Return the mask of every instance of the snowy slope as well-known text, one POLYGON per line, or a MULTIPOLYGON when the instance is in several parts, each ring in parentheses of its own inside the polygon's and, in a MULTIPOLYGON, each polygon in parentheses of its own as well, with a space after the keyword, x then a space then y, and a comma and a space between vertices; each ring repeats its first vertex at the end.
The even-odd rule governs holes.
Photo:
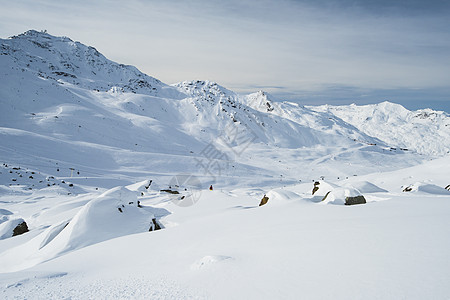
POLYGON ((275 102, 271 100, 271 96, 263 91, 258 92, 241 97, 242 102, 261 112, 266 112, 270 115, 275 115, 302 125, 311 128, 332 134, 338 135, 362 142, 368 144, 377 144, 384 145, 384 143, 377 138, 377 135, 370 136, 362 132, 351 124, 327 112, 319 113, 313 109, 302 106, 296 103, 286 102, 275 102))
POLYGON ((37 298, 130 298, 225 299, 272 298, 345 299, 352 298, 415 299, 432 298, 445 299, 450 292, 447 280, 449 273, 448 249, 450 249, 449 213, 450 192, 446 195, 423 192, 406 193, 401 191, 401 186, 413 181, 426 181, 441 185, 445 182, 446 171, 439 166, 450 164, 446 157, 418 166, 383 174, 372 174, 347 180, 345 185, 368 188, 367 182, 376 182, 378 189, 363 192, 369 204, 348 207, 311 201, 311 183, 289 186, 268 191, 263 189, 232 189, 204 192, 196 205, 190 208, 178 207, 170 202, 164 202, 164 197, 153 195, 142 198, 143 203, 162 206, 173 212, 165 220, 170 226, 163 230, 126 236, 90 246, 21 272, 0 274, 4 297, 25 297, 31 293, 37 298), (268 205, 257 207, 263 192, 270 196, 268 205))

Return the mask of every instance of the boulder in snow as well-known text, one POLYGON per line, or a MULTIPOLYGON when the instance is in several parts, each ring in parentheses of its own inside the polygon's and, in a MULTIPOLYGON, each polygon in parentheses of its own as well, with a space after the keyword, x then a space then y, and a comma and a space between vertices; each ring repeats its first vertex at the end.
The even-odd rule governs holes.
POLYGON ((27 224, 25 221, 24 221, 19 224, 13 229, 13 235, 11 236, 15 236, 20 235, 29 231, 27 224))
POLYGON ((314 186, 312 191, 312 195, 314 195, 319 189, 320 182, 316 181, 315 183, 314 181, 314 186))
POLYGON ((152 221, 153 222, 149 225, 151 225, 149 229, 149 231, 154 231, 162 229, 162 227, 160 223, 155 219, 157 218, 153 218, 152 221))
POLYGON ((267 204, 267 203, 269 199, 269 197, 268 197, 265 195, 264 194, 263 198, 262 198, 260 203, 259 206, 263 206, 263 205, 267 204))
POLYGON ((311 201, 316 202, 335 204, 346 205, 362 204, 367 202, 366 201, 360 190, 350 185, 347 185, 343 187, 332 184, 321 180, 314 183, 313 191, 314 195, 311 199, 311 201))
POLYGON ((16 218, 14 219, 10 219, 0 224, 0 240, 23 234, 24 233, 29 231, 26 222, 21 218, 16 218))
POLYGON ((413 184, 408 186, 403 189, 403 192, 420 192, 429 194, 444 195, 449 195, 450 189, 449 185, 445 188, 432 184, 424 182, 417 182, 413 184))
POLYGON ((366 199, 361 195, 357 195, 359 196, 355 196, 351 197, 351 196, 345 198, 345 205, 349 205, 364 204, 366 203, 366 199))

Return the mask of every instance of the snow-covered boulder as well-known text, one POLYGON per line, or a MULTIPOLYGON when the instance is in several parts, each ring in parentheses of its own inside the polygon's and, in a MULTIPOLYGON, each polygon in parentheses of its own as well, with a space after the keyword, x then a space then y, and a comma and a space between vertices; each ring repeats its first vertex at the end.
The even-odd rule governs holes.
POLYGON ((346 185, 345 187, 338 186, 321 180, 314 183, 313 194, 311 201, 316 202, 336 204, 345 205, 351 205, 367 203, 360 190, 350 185, 346 185))
POLYGON ((448 195, 450 194, 450 190, 447 189, 433 184, 422 182, 417 182, 415 183, 410 185, 402 188, 403 193, 404 192, 420 192, 429 194, 444 195, 448 195))
MULTIPOLYGON (((292 191, 287 190, 280 188, 279 188, 277 189, 272 190, 265 194, 265 196, 267 199, 266 203, 270 201, 271 205, 285 203, 290 201, 302 199, 300 195, 292 191)), ((262 200, 261 203, 263 202, 262 200)))
POLYGON ((348 187, 339 187, 329 191, 322 201, 322 202, 327 203, 343 205, 348 205, 363 204, 367 202, 364 197, 359 190, 352 187, 346 186, 348 187))
POLYGON ((109 239, 130 234, 149 231, 154 226, 152 221, 155 217, 151 211, 138 207, 136 192, 131 191, 124 187, 117 187, 107 191, 95 199, 86 204, 75 216, 66 227, 49 245, 56 244, 63 250, 69 250, 83 247, 109 239))
POLYGON ((0 240, 4 239, 23 234, 24 233, 29 231, 26 222, 21 218, 14 218, 16 219, 11 219, 4 222, 0 224, 0 240))
POLYGON ((319 202, 324 200, 327 196, 329 192, 337 188, 338 188, 338 186, 334 184, 326 182, 326 181, 321 180, 319 181, 315 181, 314 184, 312 191, 312 196, 313 194, 312 200, 315 202, 319 202))
POLYGON ((377 193, 388 192, 387 190, 383 189, 372 183, 367 181, 360 181, 356 182, 352 182, 351 184, 344 186, 348 186, 354 188, 355 188, 362 193, 377 193))

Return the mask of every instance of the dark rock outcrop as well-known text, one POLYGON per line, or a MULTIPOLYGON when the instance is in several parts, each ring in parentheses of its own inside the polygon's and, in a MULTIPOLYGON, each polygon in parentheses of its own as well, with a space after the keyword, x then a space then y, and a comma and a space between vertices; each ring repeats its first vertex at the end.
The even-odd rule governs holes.
POLYGON ((404 187, 403 192, 408 192, 412 191, 412 188, 413 187, 409 186, 405 188, 404 187))
POLYGON ((346 197, 345 200, 345 205, 349 205, 364 204, 366 203, 366 199, 361 195, 353 197, 346 197))
POLYGON ((179 192, 177 191, 172 190, 168 189, 159 190, 162 192, 166 192, 172 194, 179 194, 179 192))
POLYGON ((315 183, 314 181, 314 187, 312 191, 312 195, 314 195, 319 189, 320 182, 316 181, 315 183))
POLYGON ((20 235, 29 231, 28 227, 25 221, 16 226, 13 231, 13 235, 11 236, 15 236, 20 235))
POLYGON ((268 197, 265 195, 264 195, 259 205, 259 206, 263 206, 263 205, 267 204, 267 203, 269 199, 269 197, 268 197))
POLYGON ((325 195, 321 201, 325 201, 328 196, 331 192, 332 191, 328 191, 325 195))
POLYGON ((151 225, 149 229, 149 231, 154 231, 162 229, 162 228, 158 221, 154 218, 153 217, 151 225))

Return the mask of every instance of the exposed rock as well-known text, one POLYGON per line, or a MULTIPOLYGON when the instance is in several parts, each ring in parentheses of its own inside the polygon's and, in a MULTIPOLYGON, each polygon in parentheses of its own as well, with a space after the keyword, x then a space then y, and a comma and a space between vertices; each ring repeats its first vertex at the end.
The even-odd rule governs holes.
POLYGON ((412 188, 413 187, 409 186, 405 188, 404 187, 403 192, 408 192, 412 191, 412 188))
POLYGON ((445 189, 450 191, 450 185, 447 185, 445 188, 445 189))
POLYGON ((325 195, 321 201, 325 201, 328 196, 331 192, 332 191, 328 191, 325 195))
POLYGON ((15 236, 20 235, 29 231, 28 227, 25 221, 23 221, 23 222, 19 224, 14 228, 13 232, 13 236, 15 236))
POLYGON ((366 203, 366 199, 361 195, 353 197, 346 197, 345 200, 345 205, 349 205, 364 204, 366 203))
POLYGON ((259 206, 263 206, 263 205, 267 204, 267 203, 269 199, 269 197, 268 197, 265 195, 264 195, 259 205, 259 206))
POLYGON ((149 229, 149 231, 154 231, 162 229, 162 228, 158 221, 154 218, 152 219, 152 223, 149 229))
POLYGON ((164 192, 166 192, 172 194, 179 194, 179 192, 178 191, 174 191, 169 189, 164 189, 159 191, 164 192))
POLYGON ((312 195, 314 195, 319 189, 320 182, 316 181, 315 183, 314 181, 314 187, 312 191, 312 195))
POLYGON ((148 184, 144 186, 146 190, 147 189, 148 190, 152 183, 152 180, 149 180, 148 184))

